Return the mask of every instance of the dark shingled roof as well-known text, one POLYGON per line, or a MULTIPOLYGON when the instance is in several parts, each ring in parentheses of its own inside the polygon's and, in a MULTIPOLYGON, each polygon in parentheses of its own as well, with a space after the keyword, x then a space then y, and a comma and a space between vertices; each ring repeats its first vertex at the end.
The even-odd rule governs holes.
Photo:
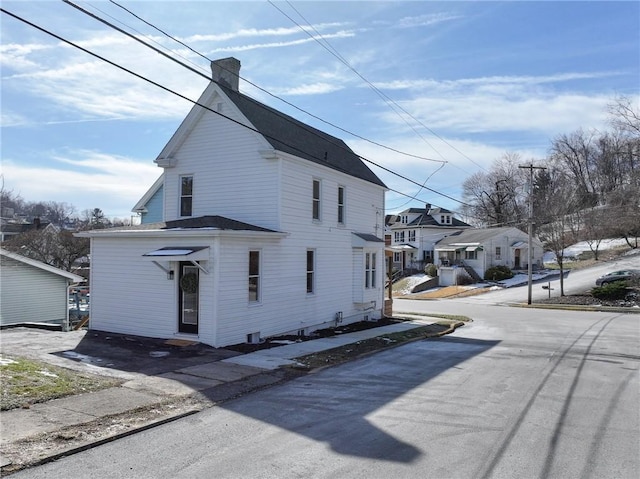
POLYGON ((285 152, 310 161, 342 172, 386 188, 386 186, 344 142, 339 139, 303 123, 290 116, 286 115, 247 96, 217 83, 224 92, 255 127, 266 139, 274 149, 285 152))
POLYGON ((413 221, 406 225, 407 227, 416 226, 437 226, 460 227, 470 227, 470 225, 452 216, 451 223, 444 224, 438 223, 431 215, 423 214, 417 218, 413 221))
POLYGON ((179 229, 214 228, 221 230, 251 231, 270 232, 277 232, 275 231, 224 217, 215 215, 203 216, 162 222, 148 223, 139 225, 110 228, 107 231, 138 231, 164 229, 162 230, 179 229))
POLYGON ((356 236, 368 242, 379 242, 384 243, 384 240, 383 240, 372 234, 362 233, 352 233, 356 236))

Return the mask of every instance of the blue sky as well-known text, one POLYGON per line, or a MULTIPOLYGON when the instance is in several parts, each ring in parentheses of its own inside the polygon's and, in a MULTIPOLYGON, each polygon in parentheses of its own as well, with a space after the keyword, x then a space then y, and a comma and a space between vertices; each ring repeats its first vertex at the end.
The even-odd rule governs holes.
MULTIPOLYGON (((358 154, 404 176, 455 199, 460 199, 463 180, 507 153, 519 153, 524 163, 544 159, 553 137, 582 128, 607 129, 607 105, 618 95, 627 95, 640 105, 640 2, 318 2, 117 1, 121 5, 213 60, 233 55, 242 62, 240 91, 345 140, 358 154), (343 132, 281 102, 249 82, 353 134, 343 132), (430 161, 394 152, 371 142, 435 161, 430 161)), ((79 212, 98 206, 110 217, 129 218, 131 208, 163 171, 152 162, 193 105, 2 13, 1 24, 2 132, 1 145, 3 186, 29 201, 57 201, 73 204, 79 212)), ((2 1, 2 8, 196 101, 208 81, 60 1, 2 1)), ((109 1, 75 2, 79 5, 156 45, 170 50, 205 75, 211 74, 208 60, 179 45, 109 1)), ((388 213, 427 202, 456 210, 460 204, 372 166, 391 189, 419 198, 415 201, 391 191, 386 195, 388 213)))

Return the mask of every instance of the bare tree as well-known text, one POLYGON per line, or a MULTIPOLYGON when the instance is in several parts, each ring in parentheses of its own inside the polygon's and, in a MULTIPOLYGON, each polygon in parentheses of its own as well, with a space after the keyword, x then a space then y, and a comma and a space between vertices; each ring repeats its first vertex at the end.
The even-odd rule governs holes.
POLYGON ((545 246, 555 254, 560 273, 560 295, 564 297, 564 271, 565 249, 575 241, 570 225, 572 218, 572 213, 579 209, 576 204, 581 201, 577 195, 572 179, 562 170, 549 168, 548 173, 544 173, 545 183, 545 192, 543 200, 539 200, 539 206, 543 207, 545 212, 545 220, 537 229, 538 236, 545 246))
POLYGON ((66 271, 72 271, 75 261, 89 254, 90 244, 87 238, 75 238, 72 232, 51 227, 41 229, 34 229, 13 237, 9 240, 3 243, 3 247, 7 249, 66 271))
POLYGON ((477 172, 463 182, 463 197, 466 203, 470 204, 472 208, 466 207, 463 212, 465 215, 475 217, 478 223, 488 226, 501 226, 507 224, 518 224, 523 222, 526 217, 527 207, 526 195, 522 188, 526 181, 526 176, 518 166, 521 161, 519 154, 506 152, 500 159, 495 160, 488 172, 477 172))
POLYGON ((610 117, 610 122, 614 128, 624 131, 632 137, 640 138, 640 105, 635 104, 631 98, 626 96, 619 96, 607 106, 610 117))

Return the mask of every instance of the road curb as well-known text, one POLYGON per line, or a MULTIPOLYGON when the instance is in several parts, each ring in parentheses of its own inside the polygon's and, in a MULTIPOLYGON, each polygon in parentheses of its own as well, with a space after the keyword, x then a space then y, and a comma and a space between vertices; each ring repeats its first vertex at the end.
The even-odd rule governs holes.
POLYGON ((10 474, 25 469, 41 465, 58 460, 64 457, 70 456, 135 434, 193 415, 203 410, 203 408, 190 410, 186 412, 163 418, 135 428, 94 441, 77 446, 49 455, 38 460, 27 464, 21 464, 12 469, 13 463, 9 463, 1 467, 0 471, 3 475, 6 473, 10 474))

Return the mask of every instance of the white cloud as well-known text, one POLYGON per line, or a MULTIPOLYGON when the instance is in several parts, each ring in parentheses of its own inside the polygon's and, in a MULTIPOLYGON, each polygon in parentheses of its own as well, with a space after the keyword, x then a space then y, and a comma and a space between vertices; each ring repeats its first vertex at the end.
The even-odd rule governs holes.
POLYGON ((143 195, 161 173, 160 169, 148 160, 140 161, 129 158, 88 150, 75 150, 63 155, 54 155, 50 167, 32 166, 19 163, 9 159, 3 159, 3 172, 5 187, 28 201, 58 201, 70 203, 76 207, 77 212, 97 207, 102 208, 108 217, 128 217, 133 206, 143 195))
POLYGON ((434 25, 440 23, 463 18, 459 15, 442 12, 441 13, 427 14, 401 18, 394 26, 401 28, 409 28, 434 25))

